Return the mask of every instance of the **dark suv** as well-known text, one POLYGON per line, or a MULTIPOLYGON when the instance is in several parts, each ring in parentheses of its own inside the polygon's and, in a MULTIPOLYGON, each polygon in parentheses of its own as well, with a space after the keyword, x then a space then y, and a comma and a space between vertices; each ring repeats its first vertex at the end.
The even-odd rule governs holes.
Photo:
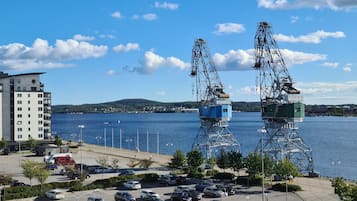
POLYGON ((127 192, 116 192, 116 194, 114 196, 115 201, 136 201, 136 198, 131 194, 127 192))

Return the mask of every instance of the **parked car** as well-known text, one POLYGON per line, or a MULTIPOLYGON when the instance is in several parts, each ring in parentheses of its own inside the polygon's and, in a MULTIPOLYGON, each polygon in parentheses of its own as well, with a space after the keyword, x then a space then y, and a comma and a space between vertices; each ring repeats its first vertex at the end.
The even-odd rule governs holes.
POLYGON ((50 199, 55 200, 64 199, 65 197, 64 192, 60 190, 56 189, 52 189, 52 190, 47 191, 45 194, 46 197, 50 199))
POLYGON ((213 186, 214 184, 210 182, 204 181, 201 182, 195 185, 195 189, 198 191, 202 192, 204 189, 205 188, 209 186, 213 186))
POLYGON ((119 177, 120 176, 135 175, 135 172, 132 170, 123 170, 119 173, 119 177))
POLYGON ((104 201, 104 199, 100 197, 96 196, 89 196, 87 199, 87 201, 104 201))
POLYGON ((226 193, 227 193, 228 196, 236 194, 235 193, 234 184, 223 184, 221 185, 216 185, 216 187, 226 193))
POLYGON ((210 187, 206 187, 203 191, 204 196, 209 197, 214 197, 216 198, 221 197, 228 196, 228 194, 215 186, 208 186, 210 187))
POLYGON ((140 198, 145 199, 149 199, 156 198, 160 199, 160 196, 156 193, 151 190, 147 189, 145 189, 141 191, 140 194, 140 198))
POLYGON ((180 185, 180 186, 175 187, 174 192, 183 192, 181 191, 186 190, 190 188, 189 186, 180 185))
POLYGON ((50 170, 54 170, 57 169, 57 165, 55 164, 46 164, 46 169, 50 170))
POLYGON ((176 177, 172 175, 161 175, 158 180, 160 184, 171 185, 176 185, 176 177))
POLYGON ((179 185, 184 185, 188 184, 188 181, 186 177, 182 176, 178 176, 176 179, 176 184, 179 185))
POLYGON ((11 187, 22 186, 31 186, 27 184, 26 184, 23 182, 16 181, 12 183, 11 186, 11 187))
POLYGON ((192 199, 192 201, 198 201, 202 199, 201 193, 194 189, 186 189, 182 192, 187 192, 188 194, 192 199))
POLYGON ((131 194, 127 192, 116 192, 116 194, 114 196, 115 201, 136 201, 136 198, 131 194))
POLYGON ((131 189, 135 190, 133 189, 141 189, 141 184, 137 181, 126 181, 128 182, 124 182, 123 184, 125 188, 131 189))
POLYGON ((171 201, 192 201, 192 199, 187 192, 183 192, 182 191, 178 192, 173 192, 170 197, 171 201))

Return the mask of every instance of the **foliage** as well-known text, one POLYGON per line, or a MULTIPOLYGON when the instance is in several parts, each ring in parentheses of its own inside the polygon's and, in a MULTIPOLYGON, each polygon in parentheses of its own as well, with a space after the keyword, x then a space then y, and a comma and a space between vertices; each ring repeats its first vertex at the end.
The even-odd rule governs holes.
POLYGON ((215 174, 213 178, 215 179, 226 180, 233 180, 235 176, 233 173, 223 172, 223 173, 221 172, 216 174, 215 174))
MULTIPOLYGON (((248 169, 249 176, 254 176, 262 173, 262 161, 261 154, 257 153, 249 153, 247 157, 243 159, 245 167, 248 169)), ((264 167, 265 175, 271 175, 274 169, 274 160, 270 157, 265 156, 264 159, 264 167)))
POLYGON ((221 148, 220 153, 217 157, 216 162, 217 166, 225 171, 225 169, 229 168, 230 166, 229 156, 227 152, 223 149, 222 150, 221 148))
POLYGON ((201 177, 203 176, 201 172, 200 172, 198 167, 202 165, 204 161, 204 159, 202 156, 201 152, 200 152, 197 150, 193 150, 189 152, 188 152, 186 157, 187 157, 188 172, 190 176, 195 177, 201 177))
POLYGON ((63 144, 63 142, 61 138, 57 135, 55 137, 54 144, 58 146, 64 145, 63 144))
POLYGON ((144 182, 148 183, 157 182, 159 178, 159 175, 155 173, 146 173, 148 174, 144 174, 142 180, 141 178, 141 182, 146 183, 144 182))
POLYGON ((7 142, 5 138, 3 136, 0 142, 0 149, 2 149, 6 147, 7 146, 7 142))
POLYGON ((241 185, 250 186, 261 186, 262 184, 262 178, 259 176, 255 176, 255 175, 253 176, 242 176, 238 177, 236 182, 241 185))
POLYGON ((11 177, 7 175, 0 175, 0 185, 8 185, 12 183, 13 181, 12 177, 11 177))
POLYGON ((41 186, 41 191, 42 189, 42 187, 44 183, 45 183, 48 178, 50 174, 49 170, 46 169, 44 163, 43 166, 37 166, 37 168, 35 172, 35 176, 38 181, 39 182, 41 186))
POLYGON ((231 168, 236 172, 238 172, 241 168, 245 167, 243 165, 243 160, 242 156, 240 152, 239 152, 232 151, 228 153, 228 156, 230 167, 231 168))
POLYGON ((181 169, 186 163, 186 158, 184 154, 181 150, 176 150, 175 154, 174 152, 172 159, 171 157, 171 162, 169 162, 169 167, 175 169, 181 169))
POLYGON ((281 177, 284 178, 288 175, 291 175, 295 177, 299 174, 297 167, 288 159, 284 159, 280 161, 279 161, 277 165, 276 165, 274 169, 275 169, 274 173, 281 177))
POLYGON ((298 185, 289 184, 281 183, 276 183, 278 184, 274 184, 272 187, 273 190, 282 192, 286 192, 286 186, 288 191, 289 192, 293 192, 300 191, 302 190, 300 186, 298 185))
POLYGON ((337 194, 340 198, 341 200, 346 201, 357 201, 357 186, 353 184, 348 184, 344 181, 342 177, 338 177, 332 180, 331 181, 332 185, 334 188, 335 194, 337 194))
POLYGON ((32 185, 32 177, 33 179, 36 175, 38 166, 41 165, 38 162, 30 160, 24 160, 21 164, 21 169, 22 167, 24 176, 30 180, 30 185, 32 185))
POLYGON ((26 143, 27 147, 29 147, 31 151, 35 149, 33 148, 35 148, 37 144, 36 140, 31 137, 30 137, 26 143))

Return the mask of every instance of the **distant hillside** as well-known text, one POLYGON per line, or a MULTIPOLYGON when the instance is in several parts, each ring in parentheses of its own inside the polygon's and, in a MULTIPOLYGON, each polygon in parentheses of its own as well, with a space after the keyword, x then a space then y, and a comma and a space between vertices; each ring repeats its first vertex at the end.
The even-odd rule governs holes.
MULTIPOLYGON (((70 105, 58 105, 52 106, 53 113, 102 113, 125 112, 180 112, 184 109, 192 109, 197 108, 197 103, 193 101, 181 102, 176 102, 168 103, 149 100, 143 99, 125 99, 121 100, 110 102, 94 104, 70 105)), ((232 104, 233 110, 236 110, 250 112, 256 112, 260 111, 260 102, 233 102, 232 104)))

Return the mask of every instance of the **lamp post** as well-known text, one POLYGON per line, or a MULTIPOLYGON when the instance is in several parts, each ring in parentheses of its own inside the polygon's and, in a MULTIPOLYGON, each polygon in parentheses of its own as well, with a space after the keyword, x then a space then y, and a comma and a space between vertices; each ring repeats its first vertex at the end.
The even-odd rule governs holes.
POLYGON ((262 174, 262 201, 266 200, 265 199, 265 196, 264 181, 265 174, 264 169, 264 154, 263 147, 264 149, 263 142, 263 135, 267 132, 265 128, 263 127, 264 128, 258 129, 258 132, 262 133, 261 134, 261 158, 262 174))
POLYGON ((109 125, 109 122, 104 122, 104 126, 105 124, 104 129, 104 135, 103 133, 104 137, 103 135, 104 139, 104 142, 105 152, 107 152, 106 139, 106 133, 107 129, 106 131, 106 126, 109 125))
POLYGON ((79 151, 80 149, 81 162, 80 173, 82 176, 83 172, 83 162, 82 157, 83 159, 82 154, 81 147, 83 144, 83 131, 82 131, 85 126, 83 125, 78 125, 78 126, 80 129, 80 142, 79 151))

